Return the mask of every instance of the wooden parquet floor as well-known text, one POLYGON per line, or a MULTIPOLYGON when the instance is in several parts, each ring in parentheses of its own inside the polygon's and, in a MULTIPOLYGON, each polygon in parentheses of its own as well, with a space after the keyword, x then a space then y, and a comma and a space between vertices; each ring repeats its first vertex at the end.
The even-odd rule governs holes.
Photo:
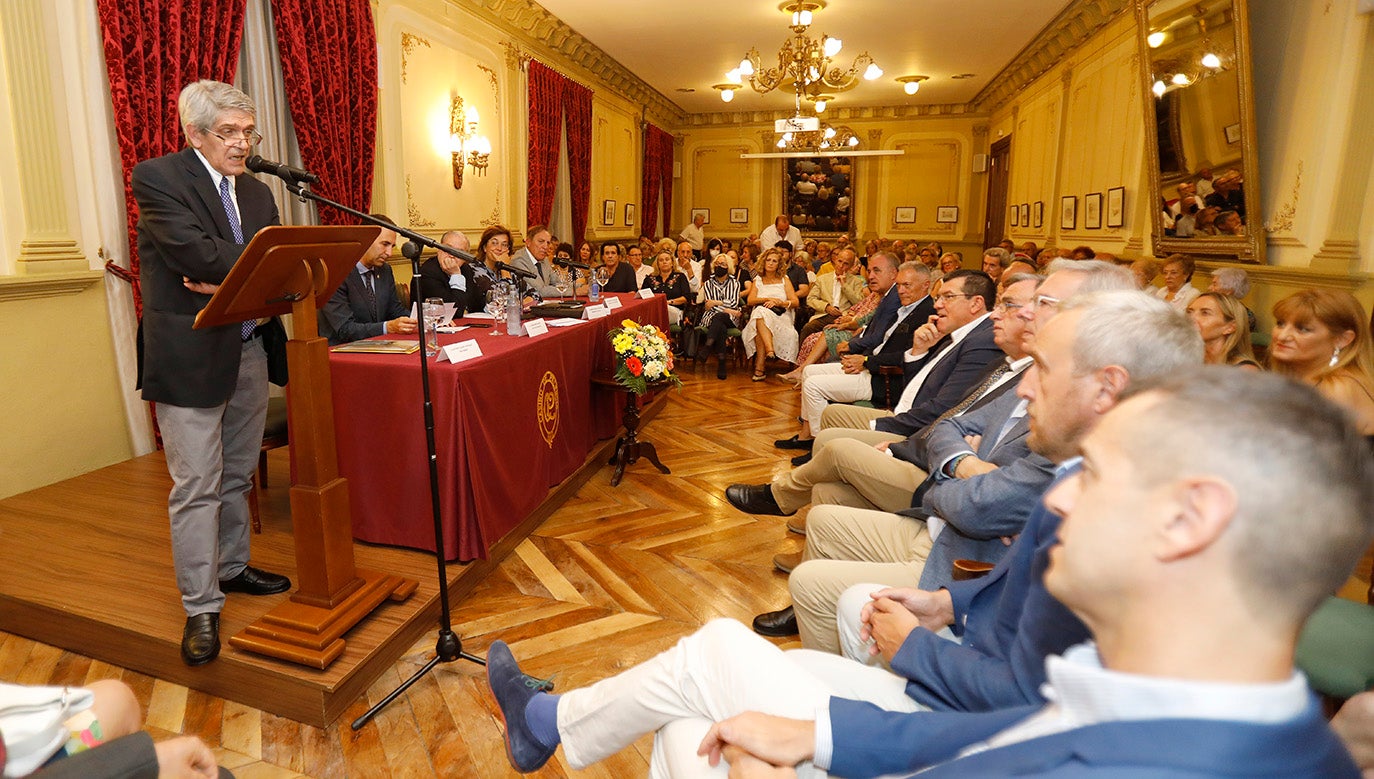
MULTIPOLYGON (((604 467, 454 608, 454 627, 468 651, 482 656, 495 638, 509 642, 529 673, 552 678, 561 691, 584 685, 645 660, 715 617, 750 618, 787 602, 785 577, 772 571, 771 555, 800 550, 801 538, 787 533, 782 519, 753 517, 734 510, 723 498, 724 486, 736 482, 762 482, 788 463, 770 443, 795 432, 796 393, 774 382, 751 383, 748 372, 733 366, 728 380, 716 381, 713 363, 686 370, 683 386, 643 431, 673 473, 662 476, 644 461, 630 467, 620 487, 609 487, 610 469, 604 467)), ((215 748, 221 762, 243 779, 378 777, 515 777, 504 756, 498 715, 487 693, 482 667, 462 661, 438 667, 358 733, 348 724, 433 656, 433 633, 420 640, 328 729, 317 728, 10 634, 0 633, 0 678, 35 684, 78 684, 115 677, 131 685, 145 708, 148 728, 156 738, 195 733, 215 748)), ((619 777, 646 775, 652 739, 647 737, 604 763, 579 773, 562 762, 562 751, 538 776, 619 777)), ((286 490, 287 454, 279 448, 270 455, 271 491, 286 490)))

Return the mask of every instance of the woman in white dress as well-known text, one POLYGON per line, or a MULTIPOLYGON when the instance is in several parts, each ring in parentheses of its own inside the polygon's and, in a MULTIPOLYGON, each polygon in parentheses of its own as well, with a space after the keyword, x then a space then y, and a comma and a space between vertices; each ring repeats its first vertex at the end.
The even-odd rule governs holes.
POLYGON ((742 333, 742 340, 747 355, 753 357, 755 366, 753 380, 760 381, 766 379, 765 368, 767 358, 775 358, 795 364, 798 350, 798 335, 794 325, 795 310, 798 306, 798 299, 794 289, 784 272, 781 252, 770 249, 764 253, 759 263, 759 274, 750 288, 747 303, 753 307, 748 323, 742 333))

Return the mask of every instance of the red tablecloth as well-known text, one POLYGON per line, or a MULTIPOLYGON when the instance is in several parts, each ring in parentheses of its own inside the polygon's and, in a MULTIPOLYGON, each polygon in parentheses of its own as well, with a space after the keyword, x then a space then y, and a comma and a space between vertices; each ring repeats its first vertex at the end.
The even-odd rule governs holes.
MULTIPOLYGON (((484 356, 456 364, 429 359, 445 559, 485 559, 489 547, 530 514, 554 487, 580 467, 596 440, 613 436, 619 427, 621 395, 591 388, 592 371, 613 369, 614 360, 607 333, 626 318, 666 328, 667 318, 663 295, 646 300, 619 294, 624 305, 607 317, 531 337, 492 336, 489 329, 473 329, 440 337, 441 344, 477 339, 484 356)), ((348 479, 354 537, 362 541, 435 550, 418 356, 331 353, 330 361, 339 470, 348 479)))

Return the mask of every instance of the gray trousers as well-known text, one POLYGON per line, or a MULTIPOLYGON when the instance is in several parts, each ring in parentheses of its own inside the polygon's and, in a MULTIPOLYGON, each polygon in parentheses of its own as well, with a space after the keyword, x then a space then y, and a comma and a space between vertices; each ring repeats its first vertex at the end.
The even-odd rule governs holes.
POLYGON ((260 337, 244 343, 235 389, 228 402, 211 408, 192 408, 156 403, 156 411, 173 486, 168 500, 174 565, 186 615, 221 611, 225 600, 217 581, 239 575, 250 560, 248 495, 261 446, 267 406, 267 363, 260 337))

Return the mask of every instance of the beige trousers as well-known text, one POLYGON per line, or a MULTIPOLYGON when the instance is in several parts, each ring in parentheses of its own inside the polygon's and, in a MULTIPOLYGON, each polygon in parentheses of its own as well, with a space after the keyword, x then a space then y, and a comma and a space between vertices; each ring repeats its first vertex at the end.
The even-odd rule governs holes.
POLYGON ((810 503, 839 505, 895 512, 910 507, 913 494, 928 475, 912 464, 895 458, 864 441, 852 438, 836 438, 815 446, 812 461, 774 478, 771 486, 773 497, 784 512, 791 513, 810 503))

